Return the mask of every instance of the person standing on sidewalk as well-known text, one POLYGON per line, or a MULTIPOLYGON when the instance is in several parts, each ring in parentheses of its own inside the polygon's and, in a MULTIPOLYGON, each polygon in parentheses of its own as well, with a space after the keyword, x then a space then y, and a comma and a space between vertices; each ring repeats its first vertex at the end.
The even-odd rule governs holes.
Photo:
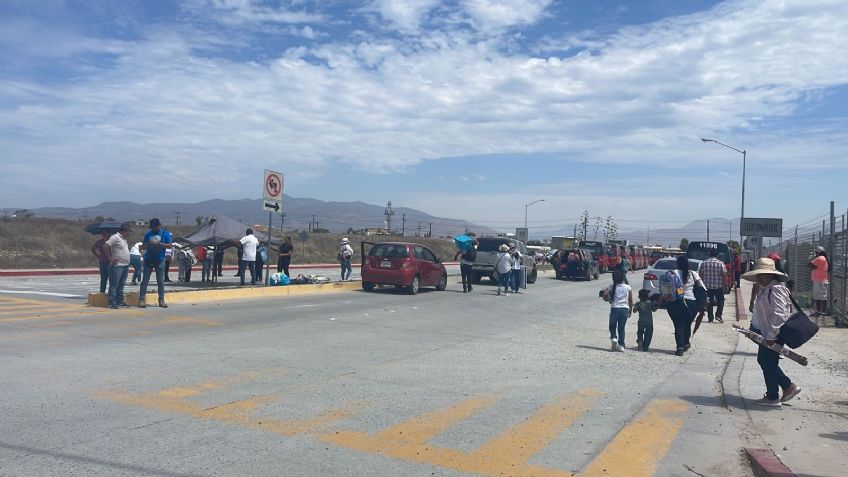
POLYGON ((283 272, 286 276, 290 276, 289 269, 293 252, 293 246, 291 242, 291 237, 288 235, 278 249, 279 257, 278 255, 277 270, 278 273, 283 272))
POLYGON ((353 250, 349 244, 348 238, 343 238, 340 245, 339 251, 337 255, 341 268, 341 280, 344 281, 349 279, 352 272, 352 262, 353 250))
POLYGON ((142 275, 142 268, 143 268, 140 249, 142 242, 136 242, 130 250, 130 263, 133 268, 133 273, 132 278, 131 285, 137 285, 141 281, 142 275))
POLYGON ((736 284, 734 286, 737 290, 740 286, 740 282, 742 271, 742 262, 741 257, 739 251, 734 251, 733 254, 732 266, 734 283, 736 284))
POLYGON ((625 348, 625 325, 627 320, 630 316, 633 309, 633 305, 632 290, 629 284, 624 283, 624 273, 620 270, 613 271, 613 284, 602 292, 608 299, 610 303, 609 328, 611 346, 613 351, 624 352, 625 348))
POLYGON ((514 244, 510 244, 509 249, 509 253, 513 261, 513 265, 510 274, 510 282, 513 294, 518 294, 521 280, 521 255, 514 244))
MULTIPOLYGON (((789 277, 776 269, 774 261, 769 258, 759 258, 753 270, 742 275, 742 278, 760 285, 751 322, 751 330, 763 336, 768 344, 775 343, 781 328, 792 314, 792 304, 789 291, 784 283, 789 277)), ((759 346, 757 360, 762 370, 766 387, 766 394, 760 399, 752 401, 757 405, 779 407, 796 396, 802 390, 780 369, 778 353, 764 346, 759 346), (782 397, 778 395, 778 387, 784 391, 782 397)))
POLYGON ((814 251, 814 258, 809 262, 812 269, 811 273, 811 277, 813 285, 813 300, 815 312, 811 315, 812 317, 827 315, 829 276, 829 262, 824 247, 818 245, 814 251))
POLYGON ((461 277, 463 286, 463 293, 471 292, 473 288, 472 285, 473 265, 477 255, 478 240, 473 239, 472 246, 466 251, 459 251, 455 254, 454 259, 455 261, 461 257, 460 264, 461 277))
POLYGON ((104 251, 110 264, 109 288, 108 301, 110 308, 115 309, 128 306, 125 301, 124 291, 130 262, 130 253, 126 239, 130 231, 128 224, 123 223, 117 232, 108 239, 104 251))
POLYGON ((97 257, 99 266, 100 281, 99 292, 102 293, 106 293, 109 277, 110 267, 109 260, 105 253, 106 242, 110 237, 110 233, 108 229, 100 229, 101 237, 92 246, 90 250, 97 257))
POLYGON ((253 234, 253 230, 249 228, 245 230, 245 235, 240 240, 232 242, 234 245, 239 246, 242 251, 242 255, 239 263, 239 267, 237 275, 240 277, 240 286, 245 286, 245 269, 249 270, 251 277, 250 285, 255 285, 256 281, 256 271, 255 266, 257 250, 259 243, 258 239, 253 234))
POLYGON ((702 279, 706 288, 707 301, 708 322, 716 321, 723 324, 722 315, 725 301, 724 292, 724 284, 727 271, 725 264, 718 259, 718 249, 711 249, 709 252, 709 258, 701 263, 698 272, 702 279), (716 311, 714 316, 713 307, 715 303, 716 311))
POLYGON ((139 292, 139 308, 146 308, 146 293, 151 273, 155 274, 157 285, 159 307, 167 308, 164 297, 165 254, 166 250, 170 250, 172 247, 173 238, 170 232, 161 227, 161 221, 157 218, 152 218, 149 225, 150 230, 144 235, 140 249, 144 253, 143 258, 144 269, 143 270, 143 277, 139 292))
POLYGON ((510 274, 513 265, 511 256, 509 253, 509 248, 507 244, 501 244, 499 247, 499 252, 496 257, 494 272, 498 274, 497 281, 497 295, 501 296, 501 288, 503 288, 504 296, 508 295, 510 280, 510 274))

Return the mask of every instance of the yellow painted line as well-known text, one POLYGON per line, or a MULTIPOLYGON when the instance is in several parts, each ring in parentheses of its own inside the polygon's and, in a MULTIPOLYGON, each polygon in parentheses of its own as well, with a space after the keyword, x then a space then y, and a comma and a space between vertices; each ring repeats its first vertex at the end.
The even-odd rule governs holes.
POLYGON ((546 405, 541 408, 526 420, 489 441, 469 457, 493 469, 507 469, 524 465, 537 453, 545 447, 562 432, 571 426, 575 420, 590 410, 595 399, 603 394, 590 389, 586 389, 565 397, 558 402, 546 405))
POLYGON ((650 402, 634 420, 623 428, 605 448, 579 475, 585 477, 617 476, 636 477, 648 477, 653 475, 658 464, 664 457, 683 424, 688 406, 685 402, 678 400, 656 400, 650 402))
POLYGON ((8 318, 0 318, 0 323, 5 322, 33 321, 46 320, 50 320, 60 318, 68 318, 101 315, 116 315, 120 312, 112 310, 83 310, 60 312, 64 310, 59 310, 56 312, 43 312, 24 314, 8 318))
POLYGON ((43 306, 23 305, 12 309, 8 309, 0 308, 0 316, 13 316, 23 314, 50 313, 55 311, 80 310, 79 306, 58 305, 52 306, 43 306))
POLYGON ((601 394, 590 390, 584 390, 550 405, 544 406, 525 422, 517 425, 492 439, 474 452, 468 453, 454 449, 432 446, 425 441, 494 401, 492 398, 474 398, 453 406, 403 423, 373 435, 356 431, 341 431, 319 437, 322 441, 351 449, 374 453, 412 462, 432 465, 487 476, 527 476, 564 477, 574 475, 570 472, 530 465, 526 462, 582 415, 590 409, 592 401, 601 394), (434 422, 426 422, 430 418, 435 418, 434 422))
POLYGON ((166 301, 170 304, 184 304, 201 303, 232 300, 244 300, 258 298, 268 298, 342 292, 361 289, 361 284, 358 280, 348 282, 335 282, 320 284, 295 285, 266 287, 262 286, 237 288, 200 290, 171 293, 167 294, 166 301))

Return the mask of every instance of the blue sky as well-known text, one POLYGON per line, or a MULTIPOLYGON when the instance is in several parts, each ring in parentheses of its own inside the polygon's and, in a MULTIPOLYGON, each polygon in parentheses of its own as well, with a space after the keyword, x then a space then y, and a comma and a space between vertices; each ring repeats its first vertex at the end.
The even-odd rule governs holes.
POLYGON ((526 203, 545 198, 529 209, 529 225, 540 229, 573 223, 582 212, 655 228, 707 217, 738 217, 741 194, 742 155, 698 138, 706 136, 747 151, 746 216, 782 217, 788 226, 827 213, 828 200, 846 208, 843 191, 848 174, 848 54, 848 3, 843 0, 682 1, 424 0, 301 1, 219 0, 152 1, 70 0, 0 0, 0 207, 89 206, 105 201, 178 202, 259 197, 265 167, 287 174, 286 193, 293 196, 393 204, 506 229, 523 224, 526 203))

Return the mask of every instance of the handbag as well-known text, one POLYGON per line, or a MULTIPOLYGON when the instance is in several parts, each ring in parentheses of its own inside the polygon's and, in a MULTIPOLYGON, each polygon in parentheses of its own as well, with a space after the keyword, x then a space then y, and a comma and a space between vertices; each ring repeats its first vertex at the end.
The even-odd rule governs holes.
POLYGON ((805 314, 790 292, 790 299, 797 311, 791 315, 787 321, 782 325, 778 334, 776 341, 794 349, 800 347, 812 338, 819 330, 819 326, 805 314))

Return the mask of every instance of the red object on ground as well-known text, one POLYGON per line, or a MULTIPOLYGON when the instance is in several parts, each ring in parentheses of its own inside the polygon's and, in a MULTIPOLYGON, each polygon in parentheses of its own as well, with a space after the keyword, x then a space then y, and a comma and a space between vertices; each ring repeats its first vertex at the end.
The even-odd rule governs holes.
POLYGON ((771 449, 763 449, 745 448, 746 455, 748 456, 753 472, 756 477, 797 477, 796 474, 784 465, 771 449))
POLYGON ((736 287, 735 291, 736 305, 736 313, 737 321, 745 321, 748 319, 747 316, 746 309, 742 293, 740 289, 736 287))

